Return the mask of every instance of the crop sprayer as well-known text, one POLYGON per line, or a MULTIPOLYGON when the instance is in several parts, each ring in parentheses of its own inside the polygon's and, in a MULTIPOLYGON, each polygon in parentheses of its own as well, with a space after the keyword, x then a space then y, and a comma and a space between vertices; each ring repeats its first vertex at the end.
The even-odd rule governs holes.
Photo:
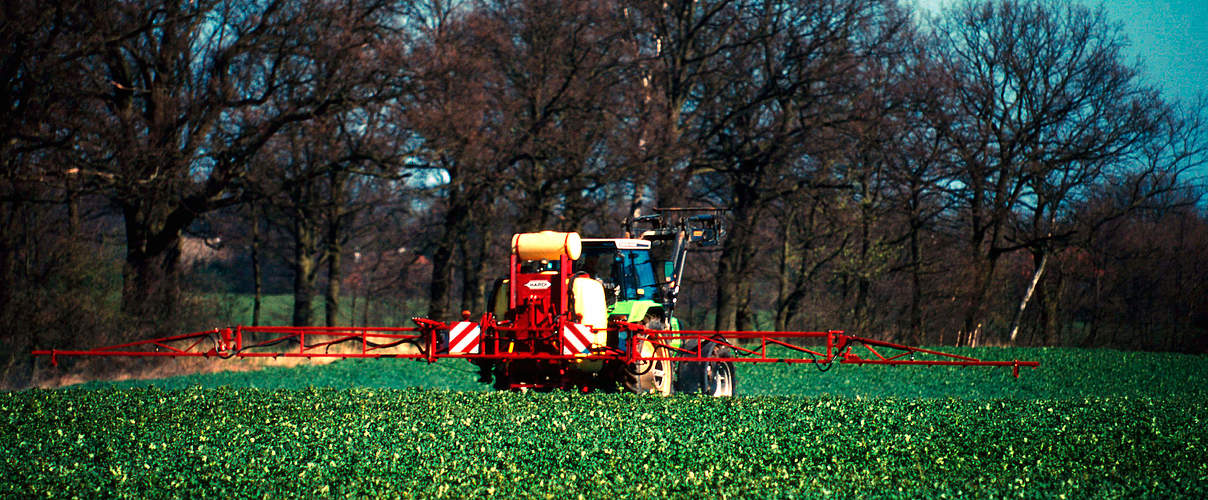
POLYGON ((507 277, 497 281, 488 302, 490 310, 476 317, 464 310, 460 321, 450 322, 414 317, 412 327, 340 327, 236 326, 82 350, 35 350, 35 356, 49 356, 53 365, 60 356, 271 358, 400 358, 432 362, 448 358, 469 360, 479 367, 480 380, 500 390, 617 390, 668 395, 675 391, 723 396, 734 395, 736 363, 814 364, 825 370, 834 364, 1010 367, 1017 378, 1021 367, 1038 367, 1035 361, 992 361, 850 335, 840 331, 746 331, 682 330, 674 312, 688 250, 717 245, 722 233, 716 209, 659 209, 657 214, 633 219, 624 238, 601 239, 581 238, 577 233, 546 231, 513 235, 507 277), (634 223, 652 226, 637 237, 630 237, 634 223))

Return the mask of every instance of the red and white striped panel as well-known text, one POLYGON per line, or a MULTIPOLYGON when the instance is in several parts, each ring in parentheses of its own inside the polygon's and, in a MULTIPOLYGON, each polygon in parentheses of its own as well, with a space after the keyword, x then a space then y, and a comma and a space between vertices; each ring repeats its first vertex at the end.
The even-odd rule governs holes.
POLYGON ((562 335, 563 343, 562 354, 566 355, 577 354, 586 354, 590 352, 591 343, 590 339, 593 332, 591 327, 587 325, 576 323, 567 323, 562 329, 562 335))
POLYGON ((478 354, 480 350, 481 330, 478 324, 468 321, 462 321, 453 325, 449 330, 449 354, 478 354))

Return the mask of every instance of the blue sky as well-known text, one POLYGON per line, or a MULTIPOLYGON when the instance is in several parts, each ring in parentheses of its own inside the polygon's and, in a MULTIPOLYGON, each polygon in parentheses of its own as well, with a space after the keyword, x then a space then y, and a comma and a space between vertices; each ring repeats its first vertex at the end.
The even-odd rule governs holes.
MULTIPOLYGON (((1201 93, 1208 94, 1208 4, 1208 0, 1104 0, 1102 4, 1111 20, 1122 23, 1123 32, 1131 42, 1130 56, 1140 60, 1144 68, 1146 81, 1159 86, 1170 99, 1191 100, 1201 93)), ((954 0, 916 0, 919 6, 933 10, 954 0)), ((1098 1, 1082 1, 1084 5, 1092 6, 1099 5, 1098 1)))
POLYGON ((1191 100, 1208 89, 1205 82, 1208 77, 1208 0, 1159 0, 1139 1, 1111 0, 1103 4, 1109 16, 1115 20, 1123 23, 1123 30, 1132 43, 1132 54, 1140 58, 1146 72, 1146 79, 1169 91, 1169 97, 1185 100, 1191 100))

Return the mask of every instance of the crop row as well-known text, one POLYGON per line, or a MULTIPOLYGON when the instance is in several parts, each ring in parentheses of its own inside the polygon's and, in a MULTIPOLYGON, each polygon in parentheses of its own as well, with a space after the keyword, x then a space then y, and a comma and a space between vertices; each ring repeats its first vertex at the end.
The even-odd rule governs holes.
POLYGON ((663 398, 617 394, 530 394, 381 389, 303 389, 299 390, 139 388, 26 392, 0 395, 0 497, 188 497, 397 496, 452 497, 497 495, 503 497, 732 496, 939 496, 1208 497, 1208 440, 1203 428, 1208 412, 1204 399, 1136 397, 998 400, 770 396, 724 399, 678 396, 663 398))

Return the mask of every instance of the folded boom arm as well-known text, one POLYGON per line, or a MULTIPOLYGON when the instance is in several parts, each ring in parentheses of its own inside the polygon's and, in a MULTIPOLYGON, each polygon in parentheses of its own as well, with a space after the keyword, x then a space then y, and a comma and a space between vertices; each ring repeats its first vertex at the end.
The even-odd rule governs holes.
POLYGON ((974 366, 1011 367, 1016 377, 1020 367, 1038 367, 1035 361, 993 361, 848 335, 841 331, 812 332, 808 331, 769 332, 696 330, 674 331, 650 330, 639 324, 614 321, 607 334, 627 339, 618 346, 593 346, 586 352, 567 353, 567 322, 544 328, 518 328, 497 324, 489 314, 477 322, 446 323, 418 318, 415 327, 238 327, 217 329, 82 350, 35 350, 34 356, 48 356, 56 366, 59 356, 74 356, 266 358, 395 358, 434 361, 443 358, 498 360, 620 360, 628 363, 661 360, 683 362, 793 363, 828 365, 834 363, 871 365, 974 366), (730 356, 718 357, 716 347, 728 347, 730 356), (461 335, 468 331, 477 336, 466 341, 461 335), (662 349, 639 349, 643 342, 662 349))

